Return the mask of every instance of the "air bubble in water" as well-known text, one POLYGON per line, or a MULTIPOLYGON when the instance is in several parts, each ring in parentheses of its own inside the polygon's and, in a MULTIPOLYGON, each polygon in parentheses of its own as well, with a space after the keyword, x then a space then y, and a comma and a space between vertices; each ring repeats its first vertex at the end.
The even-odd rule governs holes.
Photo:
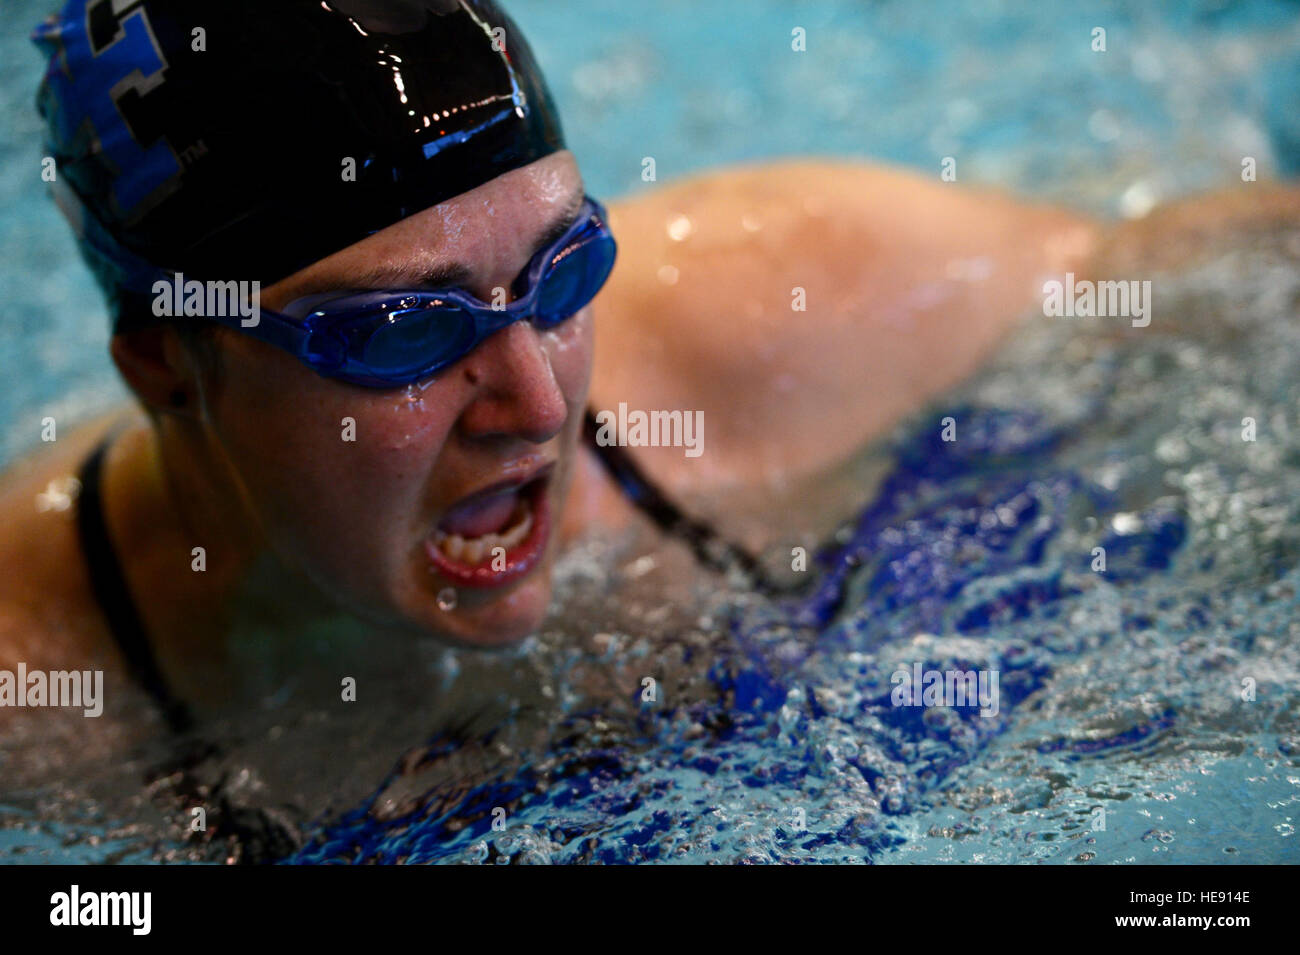
POLYGON ((800 712, 796 707, 787 704, 781 707, 778 718, 778 723, 780 728, 783 733, 792 733, 799 722, 800 712))
POLYGON ((457 594, 454 588, 448 587, 440 591, 437 597, 437 604, 439 608, 444 611, 451 611, 457 606, 457 594))

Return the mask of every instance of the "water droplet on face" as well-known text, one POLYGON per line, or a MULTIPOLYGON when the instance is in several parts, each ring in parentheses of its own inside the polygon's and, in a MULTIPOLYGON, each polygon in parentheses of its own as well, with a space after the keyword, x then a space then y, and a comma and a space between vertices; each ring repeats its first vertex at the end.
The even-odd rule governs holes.
POLYGON ((427 432, 437 425, 439 420, 437 416, 427 416, 422 413, 427 409, 423 399, 424 392, 434 383, 430 380, 409 384, 394 397, 393 412, 401 417, 400 422, 394 421, 401 430, 394 434, 388 446, 394 450, 408 447, 417 440, 423 440, 427 432))
POLYGON ((395 407, 399 409, 412 410, 410 411, 418 410, 423 407, 423 389, 414 384, 408 384, 405 388, 395 407))
POLYGON ((444 611, 451 611, 457 606, 457 594, 454 588, 448 587, 440 591, 437 597, 437 604, 439 608, 444 611))

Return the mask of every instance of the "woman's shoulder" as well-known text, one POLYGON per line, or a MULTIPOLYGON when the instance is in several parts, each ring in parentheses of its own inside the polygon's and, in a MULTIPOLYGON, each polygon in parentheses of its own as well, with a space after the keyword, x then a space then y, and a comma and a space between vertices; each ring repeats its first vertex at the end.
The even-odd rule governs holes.
POLYGON ((83 463, 121 416, 116 414, 84 424, 11 465, 0 478, 0 669, 17 662, 50 667, 83 661, 103 641, 104 631, 90 589, 77 528, 77 502, 80 492, 78 476, 83 463))
POLYGON ((611 204, 611 223, 621 243, 619 264, 597 303, 599 329, 591 395, 596 407, 691 410, 703 414, 703 453, 689 460, 665 451, 642 452, 649 470, 661 480, 705 486, 773 481, 834 466, 928 399, 970 374, 1033 303, 1043 276, 1082 262, 1095 245, 1099 226, 1080 214, 901 170, 850 162, 795 160, 717 170, 611 204))

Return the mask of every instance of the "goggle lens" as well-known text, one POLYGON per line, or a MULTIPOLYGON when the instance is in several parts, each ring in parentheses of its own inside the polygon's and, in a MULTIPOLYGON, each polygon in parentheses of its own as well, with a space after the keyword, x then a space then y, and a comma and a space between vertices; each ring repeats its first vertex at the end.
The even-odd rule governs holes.
POLYGON ((585 216, 530 265, 519 299, 504 314, 461 289, 396 291, 380 290, 343 294, 328 292, 297 299, 281 314, 264 311, 265 326, 257 336, 288 350, 322 374, 370 387, 390 387, 417 381, 463 358, 482 340, 519 318, 542 328, 553 328, 589 304, 609 277, 616 257, 616 244, 608 229, 603 206, 587 197, 585 216), (540 261, 548 263, 538 272, 540 261))
POLYGON ((468 350, 474 338, 474 323, 465 311, 448 303, 441 303, 440 307, 393 314, 384 322, 372 330, 365 345, 363 360, 375 372, 398 377, 417 373, 432 365, 445 362, 468 350))
POLYGON ((606 235, 598 235, 584 243, 565 250, 558 255, 542 279, 534 324, 543 327, 551 327, 570 317, 589 303, 600 289, 611 272, 615 257, 615 243, 606 235))

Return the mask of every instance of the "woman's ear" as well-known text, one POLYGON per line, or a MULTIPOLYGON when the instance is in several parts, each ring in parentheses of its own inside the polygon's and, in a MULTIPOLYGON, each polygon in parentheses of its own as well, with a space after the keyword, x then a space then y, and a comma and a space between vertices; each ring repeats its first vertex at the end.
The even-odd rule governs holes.
POLYGON ((117 367, 130 388, 151 412, 179 414, 193 414, 198 403, 195 399, 199 392, 197 377, 199 372, 196 362, 184 346, 176 329, 163 324, 156 324, 115 334, 110 341, 110 352, 117 367))

